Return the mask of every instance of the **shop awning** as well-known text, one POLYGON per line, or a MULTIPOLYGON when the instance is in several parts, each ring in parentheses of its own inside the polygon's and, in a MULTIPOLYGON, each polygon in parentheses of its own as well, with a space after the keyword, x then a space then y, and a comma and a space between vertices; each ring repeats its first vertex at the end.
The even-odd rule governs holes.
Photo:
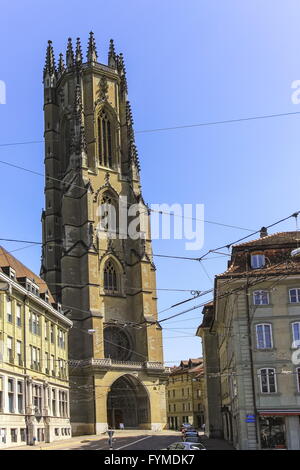
POLYGON ((293 416, 300 415, 300 409, 288 409, 290 410, 282 409, 270 409, 266 410, 258 410, 258 414, 261 416, 293 416))

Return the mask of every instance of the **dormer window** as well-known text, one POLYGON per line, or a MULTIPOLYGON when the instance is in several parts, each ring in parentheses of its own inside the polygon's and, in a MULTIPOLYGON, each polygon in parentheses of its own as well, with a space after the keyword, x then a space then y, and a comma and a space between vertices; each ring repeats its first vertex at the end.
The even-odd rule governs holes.
POLYGON ((251 268, 253 269, 257 269, 261 268, 265 266, 265 256, 262 254, 254 254, 252 255, 251 256, 251 268))

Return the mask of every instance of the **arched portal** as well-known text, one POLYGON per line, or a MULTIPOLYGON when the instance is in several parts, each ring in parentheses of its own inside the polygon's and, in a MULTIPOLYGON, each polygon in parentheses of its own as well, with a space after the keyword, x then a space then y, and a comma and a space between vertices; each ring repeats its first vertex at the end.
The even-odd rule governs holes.
POLYGON ((150 428, 151 419, 150 414, 150 404, 148 394, 145 388, 139 380, 130 375, 124 375, 117 379, 112 385, 107 398, 107 415, 108 425, 113 428, 117 429, 120 427, 120 423, 123 423, 125 428, 136 428, 145 429, 150 428))

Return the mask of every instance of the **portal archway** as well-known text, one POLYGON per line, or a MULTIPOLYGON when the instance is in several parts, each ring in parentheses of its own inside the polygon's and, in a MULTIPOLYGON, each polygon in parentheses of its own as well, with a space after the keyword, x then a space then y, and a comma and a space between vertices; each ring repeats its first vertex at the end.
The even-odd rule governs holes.
POLYGON ((147 429, 151 427, 150 403, 147 391, 141 382, 133 376, 127 374, 118 378, 112 385, 107 398, 107 418, 108 426, 117 429, 120 427, 120 422, 124 424, 125 429, 132 428, 130 429, 140 428, 147 429))

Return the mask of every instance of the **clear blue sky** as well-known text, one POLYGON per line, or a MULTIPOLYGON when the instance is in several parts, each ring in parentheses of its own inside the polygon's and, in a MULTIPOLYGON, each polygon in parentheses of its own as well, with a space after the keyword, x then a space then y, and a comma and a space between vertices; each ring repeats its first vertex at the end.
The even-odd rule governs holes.
MULTIPOLYGON (((65 51, 68 36, 81 37, 84 52, 90 29, 94 31, 101 62, 106 62, 109 39, 114 38, 117 51, 124 53, 136 130, 150 129, 268 114, 300 111, 300 107, 291 103, 291 82, 300 78, 300 3, 296 0, 189 0, 185 2, 177 0, 115 0, 57 1, 45 2, 29 0, 23 3, 13 0, 1 5, 0 56, 0 79, 7 83, 7 105, 0 105, 0 143, 40 140, 43 135, 42 76, 47 40, 52 39, 56 54, 65 51)), ((254 229, 270 223, 300 209, 299 196, 300 115, 204 127, 136 135, 142 167, 143 194, 148 203, 205 203, 205 217, 209 220, 254 229)), ((1 178, 0 195, 1 225, 0 238, 41 240, 40 216, 44 203, 43 178, 11 168, 0 164, 1 178)), ((171 361, 200 356, 200 339, 192 337, 201 319, 201 309, 180 317, 180 323, 165 323, 166 327, 178 330, 164 330, 165 360, 171 361)), ((158 288, 206 289, 213 285, 197 262, 156 258, 158 288)), ((183 241, 154 241, 154 253, 196 256, 209 249, 246 235, 246 231, 205 224, 205 251, 186 253, 183 241)), ((0 159, 43 173, 43 144, 0 147, 0 159)), ((40 265, 40 247, 31 247, 13 253, 22 261, 38 273, 40 265)), ((189 293, 159 292, 159 311, 187 297, 189 293)), ((211 277, 226 269, 227 258, 205 261, 205 268, 211 277)), ((295 229, 293 222, 279 225, 276 231, 295 229)), ((7 249, 12 250, 25 245, 2 242, 7 249)), ((161 317, 182 310, 178 308, 165 313, 161 317)))

